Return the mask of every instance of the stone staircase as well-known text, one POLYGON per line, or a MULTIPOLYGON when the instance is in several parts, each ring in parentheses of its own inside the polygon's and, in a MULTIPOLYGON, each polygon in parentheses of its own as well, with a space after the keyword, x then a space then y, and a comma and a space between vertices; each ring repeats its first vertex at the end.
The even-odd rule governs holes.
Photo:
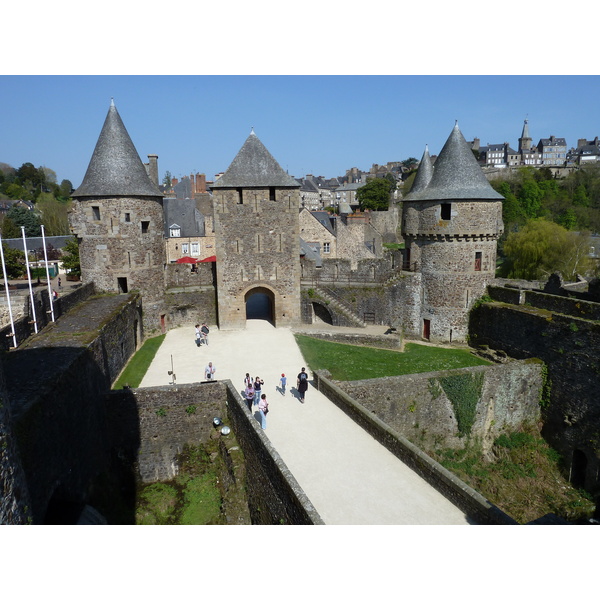
POLYGON ((363 328, 367 326, 365 323, 346 302, 341 299, 333 290, 319 286, 316 290, 317 294, 324 300, 336 311, 344 315, 354 326, 363 328))

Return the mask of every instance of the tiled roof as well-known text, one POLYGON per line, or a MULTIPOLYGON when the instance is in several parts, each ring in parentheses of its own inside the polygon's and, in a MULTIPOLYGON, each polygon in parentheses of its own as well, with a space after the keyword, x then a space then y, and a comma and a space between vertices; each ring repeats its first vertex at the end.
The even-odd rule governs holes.
POLYGON ((165 228, 165 236, 170 237, 170 229, 174 223, 180 225, 181 231, 181 237, 196 237, 205 235, 205 222, 204 217, 201 212, 197 210, 194 200, 169 197, 163 199, 163 208, 165 228))
POLYGON ((426 146, 423 156, 419 164, 411 189, 410 194, 419 192, 425 189, 429 183, 433 174, 433 167, 429 153, 428 147, 426 146))
POLYGON ((255 134, 253 130, 226 171, 211 187, 216 188, 237 188, 260 187, 283 187, 296 188, 300 187, 297 181, 285 172, 255 134))
POLYGON ((151 180, 137 152, 112 100, 110 107, 87 170, 82 183, 73 193, 72 197, 109 196, 139 196, 162 197, 161 193, 151 180))
POLYGON ((433 173, 428 185, 420 191, 412 191, 406 196, 405 201, 465 199, 488 199, 501 200, 503 197, 493 189, 485 177, 467 142, 456 124, 440 153, 433 168, 433 173))

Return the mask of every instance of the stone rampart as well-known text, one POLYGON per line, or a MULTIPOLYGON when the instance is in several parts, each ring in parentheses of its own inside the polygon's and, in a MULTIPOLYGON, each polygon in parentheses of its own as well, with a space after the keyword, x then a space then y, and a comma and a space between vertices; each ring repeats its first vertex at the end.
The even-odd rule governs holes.
MULTIPOLYGON (((94 292, 94 283, 90 282, 68 293, 60 296, 54 302, 53 308, 55 320, 65 314, 75 306, 90 297, 94 292)), ((52 322, 51 310, 47 288, 34 291, 34 305, 39 333, 45 326, 52 322)), ((26 315, 14 321, 15 334, 18 345, 35 333, 30 297, 28 295, 26 306, 26 315)), ((0 350, 8 350, 13 348, 12 328, 9 324, 0 330, 0 350)))
POLYGON ((166 265, 166 271, 165 275, 166 283, 166 289, 208 286, 216 286, 216 276, 215 267, 216 263, 199 263, 194 266, 196 271, 192 271, 192 264, 185 264, 172 263, 166 265))
MULTIPOLYGON (((143 482, 169 480, 177 474, 176 457, 185 444, 204 444, 214 432, 213 418, 218 417, 231 427, 245 458, 245 482, 252 524, 322 524, 320 517, 247 408, 239 393, 229 381, 217 381, 213 383, 200 383, 131 390, 114 391, 107 398, 113 453, 137 458, 137 469, 143 482)), ((235 452, 237 448, 231 447, 228 453, 235 452)))
POLYGON ((537 423, 541 419, 539 402, 542 386, 542 364, 516 361, 503 365, 483 366, 437 372, 346 382, 336 382, 337 386, 393 429, 426 451, 432 451, 438 447, 463 448, 468 441, 479 440, 485 453, 490 449, 495 438, 507 431, 514 431, 523 423, 537 423), (454 404, 459 398, 449 398, 443 386, 447 381, 449 390, 454 382, 464 390, 472 388, 479 396, 473 407, 473 419, 467 434, 463 431, 465 427, 460 421, 454 404))
MULTIPOLYGON (((588 491, 599 490, 598 472, 600 465, 600 402, 598 398, 598 386, 600 371, 598 360, 598 349, 600 345, 600 322, 574 317, 527 305, 517 306, 494 302, 482 304, 471 312, 470 327, 470 343, 475 346, 487 346, 516 358, 538 358, 546 364, 548 381, 551 386, 549 396, 545 399, 543 435, 562 455, 566 477, 574 477, 573 456, 582 457, 575 464, 588 491)), ((547 298, 547 306, 561 306, 566 299, 558 297, 547 298)), ((575 304, 582 301, 570 300, 575 304)))
MULTIPOLYGON (((206 287, 202 288, 180 288, 168 290, 165 296, 165 305, 168 317, 168 325, 169 329, 177 327, 186 326, 193 328, 194 324, 199 324, 205 321, 209 326, 215 326, 217 323, 217 308, 216 289, 213 287, 206 287)), ((193 338, 193 329, 190 336, 193 338)))
POLYGON ((324 371, 316 371, 314 376, 318 389, 351 418, 389 450, 464 512, 474 522, 480 524, 517 524, 514 520, 435 461, 378 417, 351 397, 327 377, 328 373, 324 371))

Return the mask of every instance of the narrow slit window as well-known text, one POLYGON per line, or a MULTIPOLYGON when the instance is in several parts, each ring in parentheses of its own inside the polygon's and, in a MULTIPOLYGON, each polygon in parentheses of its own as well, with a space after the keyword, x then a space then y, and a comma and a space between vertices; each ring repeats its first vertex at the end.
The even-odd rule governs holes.
POLYGON ((441 219, 447 221, 451 220, 451 204, 449 203, 444 203, 442 204, 441 205, 441 219))
POLYGON ((148 221, 142 221, 141 224, 141 228, 142 234, 146 234, 149 232, 149 228, 150 222, 148 221))
POLYGON ((481 271, 482 269, 482 253, 480 252, 476 252, 475 255, 475 261, 474 270, 477 271, 481 271))
POLYGON ((93 218, 93 220, 95 220, 99 221, 100 219, 100 207, 96 206, 92 206, 93 218))

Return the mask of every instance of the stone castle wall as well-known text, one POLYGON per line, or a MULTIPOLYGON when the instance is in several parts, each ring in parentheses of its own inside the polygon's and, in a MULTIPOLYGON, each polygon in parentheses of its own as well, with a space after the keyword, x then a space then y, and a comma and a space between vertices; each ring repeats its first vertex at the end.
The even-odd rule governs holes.
MULTIPOLYGON (((546 298, 544 309, 526 305, 513 305, 494 302, 482 304, 472 311, 469 331, 471 344, 477 346, 487 346, 516 358, 539 358, 547 365, 547 376, 551 386, 551 392, 543 412, 544 427, 542 432, 544 436, 562 455, 567 476, 572 472, 572 463, 575 450, 585 455, 585 488, 591 491, 600 489, 600 436, 598 426, 600 422, 600 403, 598 399, 598 385, 600 374, 597 351, 600 346, 600 325, 597 320, 579 318, 548 310, 552 304, 565 311, 564 303, 569 301, 563 298, 546 298)), ((571 312, 581 311, 584 303, 573 298, 571 312)))

